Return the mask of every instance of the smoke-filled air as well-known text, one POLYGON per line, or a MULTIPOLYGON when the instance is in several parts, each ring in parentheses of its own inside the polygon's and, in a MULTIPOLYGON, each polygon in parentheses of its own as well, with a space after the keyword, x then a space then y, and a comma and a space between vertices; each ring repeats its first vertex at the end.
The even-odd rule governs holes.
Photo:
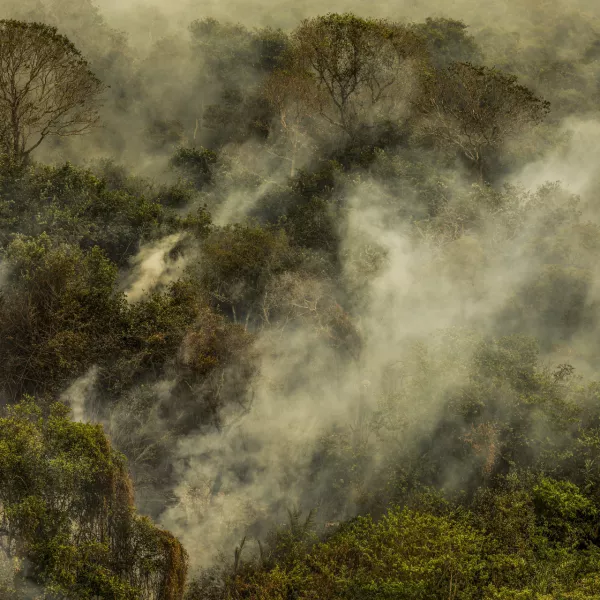
POLYGON ((599 600, 600 588, 600 5, 596 0, 329 1, 255 0, 0 0, 0 600, 599 600))

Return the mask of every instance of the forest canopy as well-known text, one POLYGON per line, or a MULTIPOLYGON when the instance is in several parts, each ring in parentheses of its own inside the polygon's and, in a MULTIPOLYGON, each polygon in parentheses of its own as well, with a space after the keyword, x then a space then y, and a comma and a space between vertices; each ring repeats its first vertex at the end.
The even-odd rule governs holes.
POLYGON ((0 600, 325 600, 329 599, 588 600, 600 598, 600 295, 597 149, 600 138, 600 11, 581 1, 567 9, 534 0, 519 4, 502 0, 504 11, 460 10, 345 6, 327 14, 303 5, 290 17, 258 2, 253 16, 230 0, 228 19, 208 8, 96 6, 86 0, 5 0, 0 15, 0 600))

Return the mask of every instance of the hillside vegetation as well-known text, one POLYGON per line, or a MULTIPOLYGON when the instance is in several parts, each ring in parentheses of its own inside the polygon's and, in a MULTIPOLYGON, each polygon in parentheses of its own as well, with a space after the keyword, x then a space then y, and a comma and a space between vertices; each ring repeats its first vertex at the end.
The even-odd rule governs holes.
POLYGON ((600 598, 600 232, 598 156, 600 95, 600 13, 528 3, 537 16, 472 25, 466 17, 382 18, 334 12, 299 20, 295 28, 255 27, 193 14, 180 30, 149 8, 128 36, 88 0, 34 0, 0 5, 0 241, 0 599, 95 600, 591 600, 600 598))

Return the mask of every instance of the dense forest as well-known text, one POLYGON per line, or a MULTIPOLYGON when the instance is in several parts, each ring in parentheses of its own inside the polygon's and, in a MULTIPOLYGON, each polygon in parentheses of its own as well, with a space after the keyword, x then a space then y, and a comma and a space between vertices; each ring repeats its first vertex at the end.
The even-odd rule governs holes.
POLYGON ((0 0, 0 600, 585 600, 600 599, 600 68, 600 10, 595 2, 498 1, 356 5, 350 0, 325 5, 230 1, 219 5, 94 3, 90 0, 0 0))

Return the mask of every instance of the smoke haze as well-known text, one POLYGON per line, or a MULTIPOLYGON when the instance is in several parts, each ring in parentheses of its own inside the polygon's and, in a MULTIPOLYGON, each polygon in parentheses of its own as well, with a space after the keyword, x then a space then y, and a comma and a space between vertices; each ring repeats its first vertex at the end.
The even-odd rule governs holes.
MULTIPOLYGON (((218 427, 206 422, 194 427, 183 408, 175 420, 186 432, 176 437, 168 430, 165 406, 180 406, 174 372, 140 385, 116 401, 121 408, 135 396, 148 412, 136 431, 147 446, 168 448, 169 480, 161 483, 150 478, 142 450, 129 451, 138 485, 138 504, 184 542, 194 571, 213 565, 222 551, 229 554, 245 535, 261 538, 295 506, 308 510, 317 506, 322 522, 348 518, 373 505, 373 495, 385 492, 389 468, 436 438, 448 399, 469 385, 484 341, 513 333, 538 337, 542 362, 552 368, 568 360, 585 378, 595 375, 599 353, 600 272, 593 239, 600 225, 597 201, 600 124, 598 117, 600 52, 579 65, 575 74, 590 88, 574 99, 571 84, 557 88, 555 79, 537 81, 525 66, 539 60, 571 62, 600 40, 600 4, 592 1, 459 1, 434 4, 414 1, 365 3, 333 0, 326 10, 411 22, 439 16, 464 20, 482 51, 484 64, 516 70, 520 81, 551 100, 556 109, 537 133, 518 138, 493 187, 474 182, 461 161, 438 163, 420 150, 382 152, 370 165, 332 175, 337 263, 331 268, 320 249, 302 256, 301 267, 282 274, 269 262, 272 278, 247 314, 236 314, 233 298, 247 291, 212 289, 207 294, 245 335, 252 335, 252 378, 242 394, 239 385, 249 367, 234 360, 209 384, 218 390, 218 427), (546 289, 557 277, 564 296, 580 293, 578 325, 554 326, 547 315, 564 313, 560 298, 546 289), (359 457, 359 466, 342 479, 342 447, 359 457), (444 204, 435 217, 429 216, 422 198, 432 191, 444 204), (405 164, 419 164, 429 174, 418 183, 405 164), (549 231, 554 233, 557 248, 547 246, 549 231)), ((289 162, 261 141, 242 141, 224 133, 234 120, 231 114, 209 127, 202 121, 204 107, 224 101, 227 85, 208 70, 214 49, 197 41, 188 27, 194 20, 209 18, 256 27, 294 29, 301 20, 323 13, 323 3, 274 1, 141 2, 99 1, 22 3, 0 0, 3 17, 45 19, 70 36, 111 88, 104 99, 103 127, 87 137, 47 144, 35 157, 42 162, 90 164, 107 156, 161 185, 184 181, 187 196, 177 212, 184 219, 206 204, 216 228, 244 227, 249 217, 265 223, 274 209, 287 218, 289 162), (219 147, 209 189, 189 180, 172 163, 175 147, 219 147)), ((226 254, 231 248, 170 231, 141 245, 119 274, 129 303, 134 305, 191 273, 205 282, 212 273, 211 251, 226 254)), ((94 368, 70 385, 62 396, 80 422, 97 399, 98 371, 94 368)), ((463 489, 480 464, 448 458, 440 477, 440 487, 463 489)), ((234 63, 221 68, 230 81, 242 76, 247 89, 260 89, 261 74, 234 63)), ((101 418, 117 446, 129 443, 120 428, 135 419, 126 413, 101 418)), ((299 155, 296 169, 310 171, 320 164, 315 141, 299 155)), ((208 387, 190 386, 193 404, 208 396, 208 387)), ((173 353, 171 367, 186 361, 183 345, 173 353)), ((541 416, 535 434, 544 435, 546 425, 541 416)), ((443 438, 435 451, 444 455, 443 438)))

